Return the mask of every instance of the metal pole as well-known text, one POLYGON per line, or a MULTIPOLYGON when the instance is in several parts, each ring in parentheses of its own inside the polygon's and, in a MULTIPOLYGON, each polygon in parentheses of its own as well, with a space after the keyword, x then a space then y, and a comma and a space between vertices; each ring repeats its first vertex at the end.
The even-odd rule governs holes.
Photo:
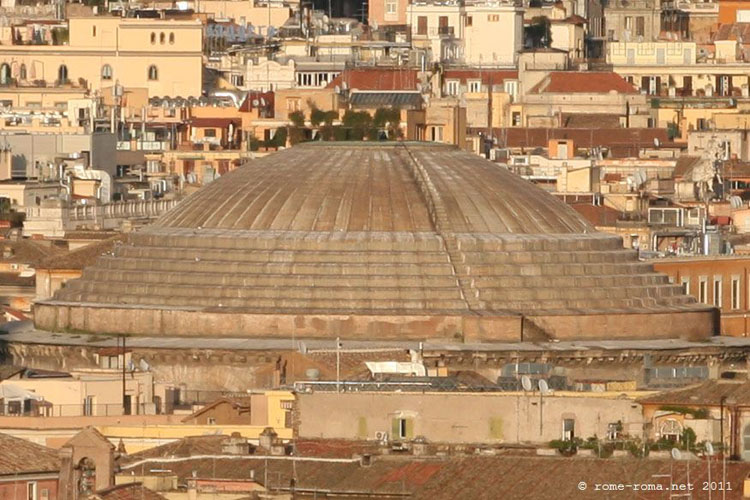
POLYGON ((337 393, 341 392, 340 391, 340 346, 341 346, 339 336, 336 339, 336 385, 337 393))
POLYGON ((711 500, 711 455, 708 455, 708 500, 711 500))
POLYGON ((126 342, 124 334, 122 337, 122 397, 123 411, 123 415, 127 415, 128 411, 126 405, 126 375, 125 368, 126 346, 126 342))

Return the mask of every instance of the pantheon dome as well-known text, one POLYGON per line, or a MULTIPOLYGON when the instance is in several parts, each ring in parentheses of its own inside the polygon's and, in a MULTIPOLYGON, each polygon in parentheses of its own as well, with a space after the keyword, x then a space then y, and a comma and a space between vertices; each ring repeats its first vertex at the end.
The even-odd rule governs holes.
POLYGON ((35 326, 47 330, 163 336, 389 339, 473 342, 594 339, 704 338, 716 333, 716 310, 698 304, 622 244, 621 238, 598 232, 573 210, 551 195, 493 163, 453 147, 426 143, 373 143, 305 144, 250 162, 199 190, 151 225, 129 235, 126 242, 85 270, 80 279, 69 282, 50 299, 35 304, 35 326))

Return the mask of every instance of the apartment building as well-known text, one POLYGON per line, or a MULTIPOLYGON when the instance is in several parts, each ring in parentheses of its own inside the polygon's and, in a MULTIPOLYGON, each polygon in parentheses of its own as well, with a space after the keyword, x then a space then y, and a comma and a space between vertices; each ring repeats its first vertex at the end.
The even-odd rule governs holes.
POLYGON ((95 91, 110 89, 116 84, 130 88, 146 88, 150 96, 199 96, 202 90, 202 24, 198 21, 182 21, 98 16, 87 18, 72 18, 68 20, 65 34, 52 39, 26 44, 15 43, 11 38, 0 45, 0 84, 9 85, 62 86, 83 87, 95 91))

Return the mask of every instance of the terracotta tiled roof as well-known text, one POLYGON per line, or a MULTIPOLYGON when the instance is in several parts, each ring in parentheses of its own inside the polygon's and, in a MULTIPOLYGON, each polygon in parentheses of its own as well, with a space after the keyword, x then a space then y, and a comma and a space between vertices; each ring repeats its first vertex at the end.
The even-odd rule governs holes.
POLYGON ((573 114, 567 113, 563 115, 562 122, 563 122, 562 126, 566 128, 620 128, 620 116, 615 114, 609 114, 577 113, 573 114))
POLYGON ((101 256, 111 252, 115 246, 125 240, 125 235, 121 234, 105 240, 90 244, 72 251, 60 256, 56 256, 45 259, 36 266, 37 269, 80 270, 87 266, 91 265, 101 256))
POLYGON ((167 498, 145 487, 140 483, 130 483, 117 485, 97 492, 95 497, 104 500, 165 500, 167 498))
MULTIPOLYGON (((509 499, 557 500, 562 499, 602 499, 602 492, 594 489, 594 483, 657 484, 669 489, 671 470, 674 483, 686 483, 687 463, 664 460, 607 459, 513 456, 471 456, 420 457, 408 456, 376 456, 369 466, 363 466, 357 461, 290 460, 286 457, 264 460, 248 458, 197 458, 193 460, 160 463, 152 462, 124 468, 125 472, 132 470, 136 474, 160 467, 168 468, 183 481, 190 477, 243 480, 263 483, 265 476, 269 481, 268 488, 286 489, 294 476, 296 487, 301 490, 324 490, 339 497, 366 497, 370 495, 399 494, 422 500, 470 499, 474 500, 509 499), (588 487, 580 490, 579 481, 586 481, 588 487)), ((731 462, 727 464, 726 477, 733 491, 741 491, 744 480, 750 470, 750 463, 731 462)), ((694 463, 690 470, 691 484, 699 485, 708 478, 706 464, 696 467, 694 463)), ((633 490, 607 492, 606 499, 634 499, 633 490)), ((663 490, 639 492, 638 499, 659 499, 665 497, 663 490)), ((722 470, 721 462, 712 461, 712 477, 720 477, 722 470)))
MULTIPOLYGON (((666 129, 648 128, 605 128, 593 127, 580 129, 574 128, 516 128, 494 129, 494 136, 498 141, 499 147, 524 148, 530 150, 536 148, 547 148, 550 139, 570 139, 574 141, 576 148, 588 149, 599 146, 609 148, 611 156, 620 158, 629 157, 637 157, 640 149, 653 147, 654 138, 658 138, 663 147, 676 147, 680 145, 670 141, 666 129)), ((473 129, 472 133, 485 132, 485 129, 473 129)))
POLYGON ((620 211, 604 206, 596 206, 589 203, 576 203, 571 205, 573 209, 574 209, 595 227, 604 227, 614 225, 616 221, 622 218, 622 214, 620 211))
POLYGON ((717 406, 721 404, 722 398, 732 399, 739 405, 750 406, 750 381, 744 380, 731 380, 722 379, 708 381, 700 384, 676 390, 664 392, 643 398, 638 401, 644 404, 656 404, 690 406, 717 406))
POLYGON ((691 175, 694 168, 702 161, 701 157, 697 156, 681 155, 677 160, 675 168, 673 172, 673 177, 676 179, 683 179, 687 178, 691 175))
POLYGON ((750 42, 750 23, 731 23, 720 25, 713 38, 714 41, 734 41, 741 40, 743 44, 750 42))
POLYGON ((327 88, 342 87, 345 82, 348 89, 367 90, 416 90, 418 81, 417 71, 408 69, 397 70, 391 69, 350 69, 344 71, 328 84, 327 88))
POLYGON ((0 256, 6 248, 12 250, 12 255, 5 257, 0 257, 2 262, 19 263, 28 264, 34 267, 42 260, 50 256, 63 253, 59 248, 28 239, 22 239, 17 241, 9 240, 0 241, 0 256))
POLYGON ((0 433, 0 476, 7 475, 47 472, 56 472, 60 470, 60 463, 57 451, 31 442, 24 439, 17 438, 9 435, 0 433))
POLYGON ((552 72, 541 82, 532 89, 529 93, 608 93, 612 91, 624 94, 634 94, 638 93, 634 86, 615 73, 609 72, 584 72, 567 71, 563 72, 552 72))

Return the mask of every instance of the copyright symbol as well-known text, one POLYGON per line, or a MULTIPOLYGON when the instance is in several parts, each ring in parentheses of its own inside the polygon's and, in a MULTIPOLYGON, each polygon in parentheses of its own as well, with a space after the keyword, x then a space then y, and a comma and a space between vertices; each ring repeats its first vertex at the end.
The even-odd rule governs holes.
POLYGON ((586 490, 587 486, 587 483, 583 481, 582 481, 578 483, 578 489, 582 491, 586 490))

